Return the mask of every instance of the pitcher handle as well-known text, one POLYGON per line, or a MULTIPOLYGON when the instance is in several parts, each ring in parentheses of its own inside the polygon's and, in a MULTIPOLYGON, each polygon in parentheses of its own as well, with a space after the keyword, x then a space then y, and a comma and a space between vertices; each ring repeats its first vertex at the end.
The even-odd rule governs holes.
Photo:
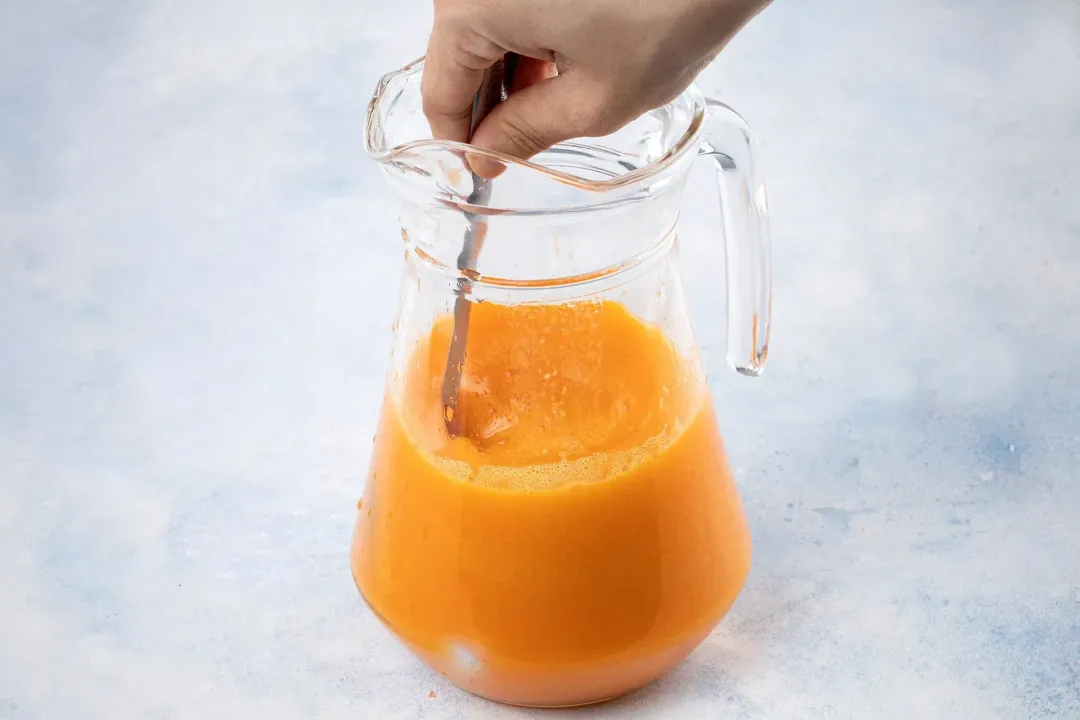
POLYGON ((712 157, 717 169, 725 248, 727 300, 727 361, 740 375, 757 376, 763 372, 767 356, 771 321, 771 264, 767 198, 764 178, 756 157, 757 141, 744 119, 726 104, 706 98, 707 115, 705 139, 698 154, 712 157))

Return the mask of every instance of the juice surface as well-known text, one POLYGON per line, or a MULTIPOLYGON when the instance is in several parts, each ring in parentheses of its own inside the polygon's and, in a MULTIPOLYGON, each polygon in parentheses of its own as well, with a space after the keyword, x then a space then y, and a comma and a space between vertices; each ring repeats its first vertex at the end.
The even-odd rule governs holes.
POLYGON ((605 699, 639 687, 667 671, 703 639, 734 601, 749 571, 749 536, 705 386, 696 365, 679 355, 658 328, 642 323, 617 302, 603 301, 561 305, 527 306, 473 305, 458 411, 464 414, 465 436, 448 438, 440 393, 452 322, 439 319, 394 379, 384 407, 353 545, 352 571, 363 596, 385 623, 430 665, 470 691, 502 701, 531 705, 573 705, 605 699))

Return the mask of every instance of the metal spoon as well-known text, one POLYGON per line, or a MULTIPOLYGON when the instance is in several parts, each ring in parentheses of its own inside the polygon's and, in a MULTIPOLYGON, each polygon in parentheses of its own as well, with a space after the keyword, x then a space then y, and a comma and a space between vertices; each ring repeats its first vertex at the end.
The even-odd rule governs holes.
MULTIPOLYGON (((458 279, 454 308, 453 328, 442 386, 442 399, 446 428, 451 437, 461 436, 464 425, 463 414, 458 412, 458 395, 462 377, 469 326, 471 301, 467 298, 473 285, 469 275, 475 273, 479 256, 487 229, 486 218, 470 213, 465 213, 468 222, 462 250, 457 259, 457 269, 463 273, 458 279)), ((470 132, 470 137, 487 114, 508 95, 517 58, 515 54, 507 54, 487 71, 473 103, 470 132)), ((473 190, 468 199, 469 205, 486 206, 491 200, 492 182, 472 173, 473 190)))

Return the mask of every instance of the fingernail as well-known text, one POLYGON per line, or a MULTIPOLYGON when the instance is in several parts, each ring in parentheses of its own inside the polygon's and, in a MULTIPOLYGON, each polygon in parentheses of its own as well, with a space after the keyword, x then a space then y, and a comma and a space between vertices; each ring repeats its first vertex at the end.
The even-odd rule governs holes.
POLYGON ((499 176, 506 170, 506 164, 502 161, 485 154, 479 153, 466 153, 466 160, 472 172, 482 178, 490 180, 499 176))

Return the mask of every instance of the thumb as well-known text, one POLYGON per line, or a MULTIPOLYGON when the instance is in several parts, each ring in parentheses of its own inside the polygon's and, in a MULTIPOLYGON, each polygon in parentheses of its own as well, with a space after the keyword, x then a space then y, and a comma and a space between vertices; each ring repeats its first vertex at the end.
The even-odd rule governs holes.
MULTIPOLYGON (((556 144, 576 137, 607 134, 615 129, 608 120, 609 114, 599 99, 601 95, 571 71, 535 83, 513 93, 484 119, 473 134, 472 145, 502 153, 516 158, 527 159, 556 144)), ((471 160, 475 173, 485 177, 492 177, 501 171, 496 161, 475 156, 471 160)))

